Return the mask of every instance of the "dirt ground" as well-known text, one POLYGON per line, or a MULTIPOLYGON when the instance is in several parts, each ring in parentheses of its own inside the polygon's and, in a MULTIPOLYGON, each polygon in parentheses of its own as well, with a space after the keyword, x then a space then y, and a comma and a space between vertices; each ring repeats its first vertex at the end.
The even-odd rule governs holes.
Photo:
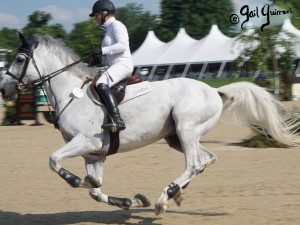
MULTIPOLYGON (((170 200, 170 210, 166 213, 155 217, 154 204, 164 187, 174 180, 184 170, 184 159, 183 155, 169 148, 163 140, 149 146, 132 152, 109 156, 105 165, 105 173, 102 191, 107 194, 120 197, 131 197, 138 193, 143 193, 151 200, 152 204, 149 208, 128 210, 124 210, 91 200, 86 189, 72 189, 57 175, 48 169, 48 157, 63 144, 61 134, 49 124, 41 126, 30 126, 30 120, 24 126, 0 126, 0 182, 0 225, 72 225, 118 224, 125 225, 141 224, 152 225, 180 225, 185 224, 194 225, 260 225, 265 224, 280 225, 300 225, 300 148, 274 149, 256 149, 239 147, 235 144, 246 138, 250 137, 252 133, 249 129, 236 126, 221 120, 211 132, 203 138, 204 146, 216 153, 218 157, 217 162, 207 168, 204 172, 191 182, 185 193, 186 197, 181 207, 177 207, 174 202, 170 200)), ((63 166, 81 177, 85 176, 83 159, 79 157, 63 162, 63 166)), ((288 106, 294 109, 300 106, 300 102, 293 102, 288 106)), ((0 112, 0 118, 3 114, 3 107, 0 112)))

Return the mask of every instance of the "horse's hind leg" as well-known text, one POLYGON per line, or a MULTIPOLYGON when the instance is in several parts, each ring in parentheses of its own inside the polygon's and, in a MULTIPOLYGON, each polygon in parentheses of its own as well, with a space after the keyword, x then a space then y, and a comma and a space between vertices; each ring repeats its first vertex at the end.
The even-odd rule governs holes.
POLYGON ((91 155, 87 155, 86 157, 85 155, 85 161, 86 169, 88 174, 86 178, 85 177, 85 181, 91 185, 91 187, 89 193, 92 198, 97 201, 106 203, 110 205, 119 207, 123 209, 128 209, 134 207, 146 207, 150 206, 150 202, 144 195, 140 194, 135 195, 133 199, 108 196, 101 192, 100 186, 101 187, 102 186, 103 178, 103 169, 105 158, 106 157, 100 157, 91 155))
POLYGON ((179 151, 184 152, 185 156, 186 164, 186 168, 183 174, 182 174, 168 186, 164 188, 164 189, 156 203, 155 208, 156 215, 157 214, 164 212, 168 209, 168 200, 173 198, 178 205, 180 205, 183 198, 183 190, 188 185, 190 181, 204 170, 206 166, 207 166, 215 161, 216 156, 199 144, 199 136, 192 133, 192 131, 186 130, 184 132, 180 131, 176 133, 179 133, 176 139, 174 135, 172 138, 166 138, 169 145, 179 151))

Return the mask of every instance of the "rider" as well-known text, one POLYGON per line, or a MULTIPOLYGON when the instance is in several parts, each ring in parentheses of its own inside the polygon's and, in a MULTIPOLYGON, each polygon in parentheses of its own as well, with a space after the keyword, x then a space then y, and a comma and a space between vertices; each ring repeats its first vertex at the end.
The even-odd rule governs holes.
POLYGON ((120 114, 114 94, 111 92, 110 87, 111 87, 124 79, 131 76, 134 68, 129 45, 129 38, 127 29, 123 23, 117 20, 114 16, 116 10, 114 4, 108 0, 99 0, 94 3, 90 17, 94 17, 99 26, 105 30, 105 34, 101 46, 92 49, 92 59, 90 65, 91 67, 100 56, 104 55, 108 64, 108 68, 99 78, 96 83, 96 89, 98 93, 102 98, 109 113, 112 121, 102 126, 103 129, 111 129, 116 126, 117 130, 122 130, 126 129, 125 122, 121 119, 120 114))

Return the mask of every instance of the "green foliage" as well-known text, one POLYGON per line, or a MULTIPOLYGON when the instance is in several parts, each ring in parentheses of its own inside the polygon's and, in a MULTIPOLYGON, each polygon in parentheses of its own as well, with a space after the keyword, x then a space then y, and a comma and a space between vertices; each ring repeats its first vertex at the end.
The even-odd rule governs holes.
POLYGON ((222 86, 227 85, 231 83, 246 81, 249 82, 254 82, 254 80, 250 77, 239 77, 235 78, 234 77, 230 78, 217 78, 205 79, 201 79, 200 81, 205 83, 212 87, 217 88, 222 86))
MULTIPOLYGON (((140 46, 144 40, 146 36, 148 31, 148 27, 152 26, 156 26, 155 17, 148 12, 143 12, 141 5, 133 4, 129 4, 123 7, 117 9, 116 18, 124 23, 128 30, 130 41, 131 52, 133 52, 140 46)), ((100 44, 105 32, 99 26, 92 17, 90 20, 78 23, 74 25, 74 28, 68 36, 66 43, 78 54, 82 57, 86 55, 90 51, 92 46, 97 46, 100 44)))
POLYGON ((284 148, 288 147, 287 145, 280 143, 275 140, 271 137, 267 137, 264 135, 257 132, 256 131, 256 135, 248 139, 243 140, 240 144, 240 145, 244 147, 257 148, 284 148))
MULTIPOLYGON (((284 144, 280 143, 272 138, 271 136, 267 136, 267 137, 261 133, 255 130, 254 129, 255 135, 249 138, 244 140, 240 143, 239 144, 244 147, 259 148, 287 148, 288 146, 284 144)), ((293 119, 294 124, 298 124, 292 131, 296 133, 296 134, 300 134, 300 113, 298 112, 293 115, 291 119, 293 119)))
POLYGON ((20 120, 18 116, 16 107, 14 106, 10 107, 6 107, 5 113, 4 114, 4 118, 2 120, 2 125, 6 126, 13 125, 20 125, 20 120))
POLYGON ((229 21, 229 17, 234 11, 233 5, 231 0, 211 0, 207 1, 201 0, 161 0, 161 22, 156 32, 159 38, 164 41, 169 41, 174 38, 178 31, 179 25, 184 25, 187 32, 190 36, 196 39, 199 39, 203 37, 208 33, 212 26, 210 25, 217 24, 220 29, 227 35, 231 35, 234 25, 229 21))
MULTIPOLYGON (((48 25, 52 18, 51 14, 40 11, 36 11, 28 16, 28 23, 22 30, 26 37, 32 34, 37 36, 46 35, 51 35, 52 37, 61 39, 81 57, 87 56, 93 46, 99 46, 104 35, 104 32, 95 21, 93 17, 89 20, 74 24, 73 30, 68 34, 63 28, 61 24, 48 25)), ((130 45, 132 53, 143 43, 148 31, 148 27, 156 27, 156 16, 152 15, 148 12, 144 12, 141 7, 141 5, 133 4, 129 4, 124 7, 118 8, 117 11, 116 17, 127 26, 130 38, 130 45)), ((10 62, 13 58, 20 44, 18 33, 16 29, 3 28, 0 32, 0 42, 2 47, 13 50, 7 54, 7 61, 10 62)))
POLYGON ((258 70, 263 71, 265 75, 266 75, 272 72, 274 79, 279 79, 283 82, 280 86, 275 82, 274 90, 282 95, 278 97, 284 100, 289 100, 291 92, 292 72, 294 68, 295 58, 295 42, 297 41, 294 35, 289 33, 282 33, 280 27, 264 27, 266 28, 262 31, 258 28, 251 30, 249 30, 240 35, 237 41, 242 43, 244 47, 241 52, 236 62, 236 70, 240 70, 240 66, 245 62, 247 63, 247 69, 254 71, 258 70), (281 93, 278 92, 281 87, 281 93))
POLYGON ((15 29, 11 29, 6 27, 1 30, 0 31, 0 46, 7 49, 12 50, 12 51, 7 53, 6 58, 7 61, 10 62, 12 61, 14 56, 16 53, 17 46, 18 48, 20 44, 19 43, 18 31, 15 29))
POLYGON ((29 22, 22 30, 23 33, 28 36, 32 34, 39 36, 42 35, 50 35, 55 38, 59 38, 64 40, 66 37, 66 33, 62 26, 63 25, 58 24, 52 25, 48 25, 49 22, 52 18, 51 14, 45 12, 37 11, 36 11, 32 13, 34 14, 29 15, 28 18, 29 22))
POLYGON ((90 19, 87 21, 81 22, 74 25, 74 28, 68 36, 66 40, 66 44, 72 49, 81 57, 83 57, 90 53, 92 46, 98 46, 100 43, 104 35, 104 30, 102 30, 94 20, 95 19, 90 19))
MULTIPOLYGON (((67 34, 61 24, 47 25, 52 18, 52 16, 48 13, 36 11, 34 13, 28 16, 29 23, 21 31, 27 36, 33 34, 37 36, 44 35, 50 35, 55 38, 59 38, 65 41, 67 34)), ((0 39, 1 47, 12 50, 6 56, 8 62, 11 62, 16 53, 19 46, 20 46, 20 42, 17 29, 3 28, 0 32, 0 39)))
POLYGON ((275 0, 277 1, 272 1, 276 3, 275 4, 288 10, 289 9, 291 9, 292 13, 290 14, 291 16, 291 21, 293 25, 299 29, 300 29, 300 19, 299 21, 300 15, 300 7, 299 0, 287 0, 289 1, 283 0, 275 0))
POLYGON ((156 21, 156 16, 152 15, 148 12, 143 12, 142 6, 141 5, 133 4, 128 4, 124 7, 118 8, 117 11, 116 18, 123 22, 124 23, 128 30, 130 41, 130 47, 132 52, 133 52, 142 44, 145 39, 148 32, 148 29, 151 28, 156 27, 157 22, 156 21))

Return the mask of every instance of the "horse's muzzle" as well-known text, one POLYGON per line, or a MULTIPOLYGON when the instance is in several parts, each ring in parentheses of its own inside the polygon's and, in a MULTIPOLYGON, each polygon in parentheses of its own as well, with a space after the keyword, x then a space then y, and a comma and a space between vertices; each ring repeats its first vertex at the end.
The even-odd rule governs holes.
POLYGON ((4 89, 0 89, 0 92, 3 98, 5 95, 5 90, 4 89))

